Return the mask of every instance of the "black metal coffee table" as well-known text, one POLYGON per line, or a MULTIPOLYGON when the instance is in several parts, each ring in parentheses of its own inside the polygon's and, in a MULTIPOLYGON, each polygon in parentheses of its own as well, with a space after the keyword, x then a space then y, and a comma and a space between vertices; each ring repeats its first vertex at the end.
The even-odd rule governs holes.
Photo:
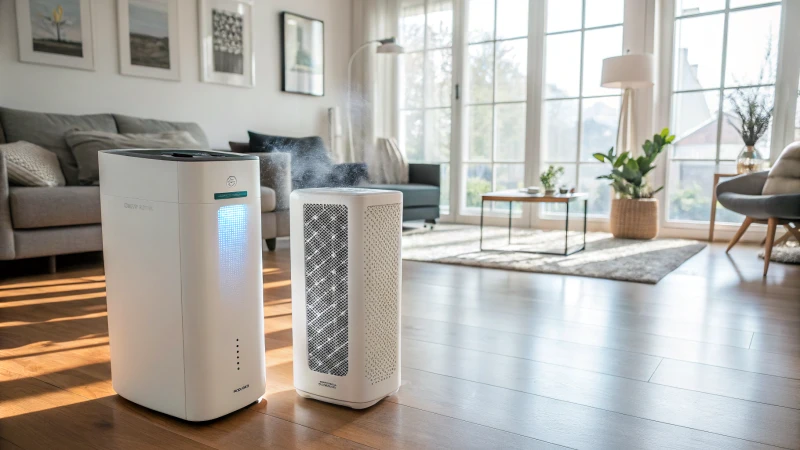
POLYGON ((534 203, 553 203, 566 205, 565 226, 565 239, 564 252, 549 252, 518 250, 499 250, 491 249, 494 251, 502 251, 557 255, 566 256, 585 250, 586 246, 586 225, 588 204, 587 195, 584 193, 574 193, 562 195, 554 195, 530 194, 512 190, 487 193, 482 195, 481 204, 480 235, 480 250, 483 251, 483 239, 484 205, 485 201, 492 201, 509 202, 508 243, 510 245, 511 241, 513 202, 534 203), (570 252, 568 239, 569 229, 569 216, 570 204, 573 202, 579 202, 583 199, 583 239, 581 247, 570 252))

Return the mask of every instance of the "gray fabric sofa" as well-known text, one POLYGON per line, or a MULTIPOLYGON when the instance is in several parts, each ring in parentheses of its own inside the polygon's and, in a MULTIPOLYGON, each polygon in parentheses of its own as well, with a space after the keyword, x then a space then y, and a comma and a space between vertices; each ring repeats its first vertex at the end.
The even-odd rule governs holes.
POLYGON ((367 184, 359 186, 365 188, 395 190, 403 192, 403 204, 402 221, 422 220, 433 225, 440 216, 440 164, 431 164, 411 163, 409 167, 409 184, 367 184))
MULTIPOLYGON (((45 148, 57 154, 67 185, 59 187, 23 187, 9 184, 4 157, 0 153, 0 261, 49 256, 51 270, 55 270, 55 255, 98 251, 102 250, 99 186, 78 186, 78 166, 63 137, 65 132, 72 129, 92 130, 119 133, 153 133, 175 130, 187 131, 205 147, 209 147, 206 136, 197 124, 144 119, 115 114, 71 115, 30 112, 0 107, 0 144, 18 141, 27 141, 45 148)), ((289 197, 291 188, 290 155, 257 153, 261 164, 262 237, 272 251, 275 247, 275 238, 289 235, 289 197)))

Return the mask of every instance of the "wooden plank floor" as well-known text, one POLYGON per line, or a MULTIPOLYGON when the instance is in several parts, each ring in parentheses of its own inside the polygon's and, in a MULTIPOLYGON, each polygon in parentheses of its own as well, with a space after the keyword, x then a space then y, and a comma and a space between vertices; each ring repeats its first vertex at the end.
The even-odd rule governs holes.
POLYGON ((111 389, 103 270, 99 257, 66 258, 57 275, 23 275, 37 270, 36 262, 0 266, 5 276, 0 283, 0 449, 86 448, 648 448, 800 448, 800 266, 773 264, 766 280, 761 277, 762 261, 756 258, 757 247, 738 246, 728 258, 721 243, 709 247, 655 285, 412 262, 404 262, 402 384, 399 393, 363 412, 300 398, 293 391, 289 252, 284 241, 277 252, 265 254, 264 267, 267 392, 264 401, 215 421, 194 425, 151 411, 120 398, 111 389))

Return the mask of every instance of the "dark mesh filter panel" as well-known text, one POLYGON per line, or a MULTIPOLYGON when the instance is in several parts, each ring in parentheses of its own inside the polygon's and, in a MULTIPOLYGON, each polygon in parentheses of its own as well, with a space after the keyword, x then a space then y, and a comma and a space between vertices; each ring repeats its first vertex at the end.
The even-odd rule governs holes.
POLYGON ((399 276, 401 207, 400 203, 368 207, 365 212, 364 234, 365 256, 364 276, 365 280, 365 329, 366 341, 365 375, 372 385, 387 380, 396 372, 398 363, 399 334, 398 330, 400 281, 399 276))
POLYGON ((348 268, 347 207, 343 205, 317 204, 305 204, 303 213, 304 219, 306 305, 308 348, 308 363, 311 370, 322 373, 344 377, 348 372, 348 268))

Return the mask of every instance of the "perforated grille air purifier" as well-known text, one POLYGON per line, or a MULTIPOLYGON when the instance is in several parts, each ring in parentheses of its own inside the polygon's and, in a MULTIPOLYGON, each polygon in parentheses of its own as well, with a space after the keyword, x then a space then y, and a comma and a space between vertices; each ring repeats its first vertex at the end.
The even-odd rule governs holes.
POLYGON ((373 405, 400 388, 400 320, 402 192, 353 188, 296 189, 291 196, 291 236, 294 379, 296 390, 302 396, 360 409, 373 405))
POLYGON ((113 388, 120 396, 146 407, 190 421, 205 421, 225 415, 258 400, 265 392, 265 358, 259 167, 257 157, 226 152, 178 150, 118 150, 99 153, 102 226, 113 388))

